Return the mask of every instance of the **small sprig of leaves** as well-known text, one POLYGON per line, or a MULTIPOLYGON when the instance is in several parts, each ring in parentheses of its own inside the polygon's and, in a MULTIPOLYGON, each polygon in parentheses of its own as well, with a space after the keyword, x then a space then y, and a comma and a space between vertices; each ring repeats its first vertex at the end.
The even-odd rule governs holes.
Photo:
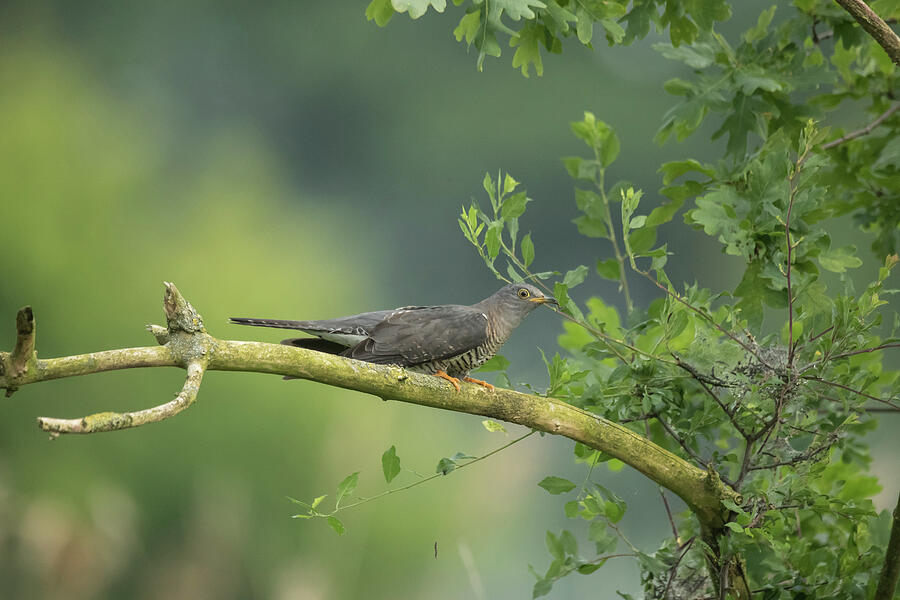
POLYGON ((611 558, 630 557, 642 560, 649 558, 628 540, 618 526, 627 509, 625 501, 605 487, 590 480, 590 474, 600 458, 600 453, 587 449, 579 444, 575 447, 590 456, 585 459, 591 466, 587 476, 580 486, 559 476, 547 476, 538 485, 552 495, 567 494, 578 488, 576 498, 565 502, 565 515, 571 519, 581 518, 589 523, 587 537, 593 543, 595 556, 587 559, 579 554, 577 539, 571 531, 564 529, 558 536, 549 530, 546 534, 546 544, 552 560, 542 576, 533 567, 529 568, 537 580, 533 588, 533 599, 548 594, 557 580, 573 572, 589 575, 599 569, 611 558), (614 553, 621 539, 629 547, 630 552, 614 553))
MULTIPOLYGON (((435 473, 429 476, 424 476, 411 469, 405 469, 420 479, 404 486, 388 489, 371 497, 353 496, 358 486, 360 472, 354 472, 343 479, 336 488, 334 508, 330 511, 323 511, 320 507, 328 495, 319 496, 308 503, 288 496, 291 502, 302 507, 306 512, 293 515, 292 518, 308 519, 321 518, 339 535, 346 534, 347 528, 335 514, 379 499, 388 495, 408 490, 476 463, 517 444, 537 432, 533 430, 485 454, 478 457, 459 452, 450 457, 441 458, 435 469, 435 473)), ((401 462, 396 450, 396 446, 392 445, 381 455, 382 472, 388 485, 402 472, 401 462)), ((500 424, 490 420, 486 420, 481 423, 488 432, 506 432, 505 428, 500 424)))

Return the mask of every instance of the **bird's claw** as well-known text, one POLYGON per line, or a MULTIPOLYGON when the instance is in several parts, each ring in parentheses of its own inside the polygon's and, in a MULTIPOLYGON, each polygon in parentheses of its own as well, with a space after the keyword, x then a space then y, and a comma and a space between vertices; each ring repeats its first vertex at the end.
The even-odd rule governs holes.
POLYGON ((494 392, 495 386, 485 381, 478 379, 473 378, 466 376, 462 380, 471 383, 476 384, 485 388, 490 392, 494 392))
POLYGON ((457 392, 461 391, 461 387, 459 383, 459 379, 458 379, 447 374, 445 371, 441 370, 433 374, 437 377, 439 377, 448 381, 454 386, 457 392))

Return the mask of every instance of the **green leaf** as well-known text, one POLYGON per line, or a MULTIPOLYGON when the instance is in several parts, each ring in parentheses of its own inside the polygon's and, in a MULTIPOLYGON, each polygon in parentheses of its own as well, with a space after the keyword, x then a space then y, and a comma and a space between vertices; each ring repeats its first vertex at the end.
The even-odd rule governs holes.
POLYGON ((506 173, 504 177, 503 190, 503 194, 506 195, 512 193, 519 184, 519 182, 512 177, 509 173, 506 173))
POLYGON ((389 483, 400 473, 400 460, 396 453, 396 449, 393 444, 389 449, 384 452, 382 456, 382 466, 386 482, 389 483))
POLYGON ((529 23, 520 30, 516 36, 511 37, 510 42, 510 47, 517 47, 513 57, 512 64, 513 68, 520 68, 522 73, 526 78, 530 76, 529 70, 529 66, 533 64, 537 75, 542 77, 543 71, 543 65, 539 46, 539 42, 543 40, 545 35, 545 30, 543 26, 537 23, 529 23))
POLYGON ((663 164, 658 171, 663 173, 663 184, 666 186, 670 185, 674 180, 689 172, 697 172, 711 178, 716 173, 712 167, 704 165, 693 159, 667 162, 663 164))
POLYGON ((430 6, 439 13, 443 13, 446 6, 446 0, 391 0, 394 9, 399 13, 408 12, 411 19, 417 19, 424 15, 430 6))
POLYGON ((531 199, 527 197, 526 192, 522 191, 507 198, 503 201, 501 211, 501 216, 505 219, 517 218, 525 212, 526 205, 531 199))
POLYGON ((589 575, 597 570, 602 567, 606 560, 596 563, 583 563, 577 567, 577 571, 581 574, 589 575))
POLYGON ((352 494, 355 490, 358 484, 358 480, 359 472, 355 472, 344 479, 338 486, 336 496, 336 508, 339 508, 345 496, 352 494))
POLYGON ((665 223, 671 221, 674 216, 684 203, 684 198, 679 198, 657 207, 653 209, 646 219, 645 226, 654 227, 665 223))
POLYGON ((606 501, 604 505, 604 514, 611 522, 616 523, 625 515, 625 508, 624 503, 622 503, 611 501, 606 501))
POLYGON ((744 527, 735 522, 729 522, 724 525, 731 530, 738 533, 744 533, 744 527))
POLYGON ((605 168, 615 161, 620 151, 620 143, 615 131, 609 128, 602 145, 600 149, 600 155, 601 163, 605 168))
POLYGON ((765 37, 768 28, 772 20, 777 7, 774 5, 768 9, 761 12, 758 18, 756 26, 748 30, 744 33, 743 38, 747 43, 753 43, 765 37))
POLYGON ((656 242, 656 228, 650 227, 645 227, 634 231, 628 235, 628 243, 631 250, 635 255, 643 255, 650 251, 650 250, 656 242))
POLYGON ((462 41, 464 37, 468 46, 475 40, 481 25, 481 10, 477 9, 464 15, 461 19, 457 27, 453 30, 453 34, 458 42, 462 41))
POLYGON ((714 140, 726 134, 728 135, 728 141, 726 147, 727 154, 740 157, 744 156, 747 150, 748 142, 747 138, 750 132, 759 132, 760 124, 756 114, 768 109, 769 105, 756 98, 750 97, 740 92, 734 95, 730 113, 721 126, 712 136, 714 140))
POLYGON ((528 20, 535 19, 536 15, 533 8, 540 9, 546 8, 546 5, 541 0, 491 0, 490 4, 492 12, 496 10, 499 19, 499 13, 504 12, 514 21, 518 21, 523 17, 528 20))
POLYGON ((599 260, 596 266, 596 270, 600 276, 610 280, 618 281, 621 274, 619 263, 614 257, 606 260, 599 260))
POLYGON ((488 432, 506 432, 505 428, 502 424, 492 420, 483 420, 482 424, 488 432))
POLYGON ((315 509, 327 496, 328 495, 321 495, 323 496, 316 497, 313 501, 311 505, 311 508, 315 509))
POLYGON ((696 44, 692 46, 683 46, 675 47, 669 44, 660 43, 653 45, 653 48, 661 53, 664 57, 682 62, 693 69, 701 70, 713 64, 715 60, 715 52, 711 45, 707 44, 696 44))
POLYGON ((735 83, 740 87, 742 92, 747 95, 751 95, 758 90, 762 90, 771 92, 782 91, 783 85, 760 67, 759 66, 750 64, 751 65, 743 65, 735 73, 735 83))
POLYGON ((604 28, 611 45, 621 43, 625 36, 625 31, 615 20, 607 18, 608 19, 601 19, 600 23, 604 28))
POLYGON ((574 483, 566 479, 554 476, 547 476, 538 485, 551 494, 558 495, 570 491, 576 487, 574 483))
POLYGON ((533 262, 534 256, 534 246, 532 241, 530 232, 524 236, 521 241, 520 246, 523 259, 523 263, 526 268, 533 262))
POLYGON ((841 248, 833 249, 820 253, 817 260, 824 269, 837 273, 842 273, 851 268, 856 268, 862 265, 862 261, 856 255, 856 247, 852 245, 841 248))
POLYGON ((333 516, 328 516, 327 521, 328 525, 339 535, 344 535, 346 531, 345 527, 339 519, 333 516))
POLYGON ((374 20, 379 27, 384 27, 390 20, 394 14, 394 10, 390 0, 372 0, 366 9, 365 14, 368 21, 374 20))
POLYGON ((301 501, 292 497, 287 497, 287 499, 291 502, 300 506, 310 511, 314 510, 313 509, 312 505, 303 501, 301 501))
POLYGON ((490 224, 485 235, 485 242, 488 254, 491 260, 495 259, 499 253, 501 242, 500 238, 501 238, 503 227, 502 221, 493 221, 490 224))
POLYGON ((475 457, 458 451, 453 457, 445 457, 440 460, 436 468, 436 472, 445 475, 451 472, 460 466, 456 461, 461 460, 474 459, 475 457))
POLYGON ((585 279, 588 271, 588 267, 584 265, 580 265, 574 269, 568 271, 565 275, 562 282, 568 290, 582 283, 585 279))
POLYGON ((533 600, 540 597, 547 595, 552 589, 553 583, 553 579, 539 579, 534 585, 532 595, 533 600))

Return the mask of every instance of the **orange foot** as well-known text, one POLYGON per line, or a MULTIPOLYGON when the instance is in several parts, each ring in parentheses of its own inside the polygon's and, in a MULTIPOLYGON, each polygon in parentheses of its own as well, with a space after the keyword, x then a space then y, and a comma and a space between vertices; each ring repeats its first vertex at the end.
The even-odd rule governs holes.
POLYGON ((455 388, 458 393, 461 389, 459 382, 459 379, 449 376, 445 371, 441 370, 433 374, 437 377, 448 380, 455 388))
POLYGON ((485 381, 473 378, 467 376, 463 378, 464 381, 475 384, 479 385, 485 388, 489 391, 494 392, 495 386, 485 381))

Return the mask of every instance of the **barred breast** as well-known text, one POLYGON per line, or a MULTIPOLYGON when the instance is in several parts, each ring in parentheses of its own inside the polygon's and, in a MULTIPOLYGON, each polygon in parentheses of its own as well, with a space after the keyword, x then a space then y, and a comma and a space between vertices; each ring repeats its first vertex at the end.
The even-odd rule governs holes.
POLYGON ((509 337, 508 333, 503 336, 499 335, 492 322, 488 319, 487 338, 484 343, 463 354, 410 367, 411 370, 428 374, 433 374, 439 371, 444 371, 450 376, 460 378, 465 376, 472 370, 477 368, 492 358, 509 337))

